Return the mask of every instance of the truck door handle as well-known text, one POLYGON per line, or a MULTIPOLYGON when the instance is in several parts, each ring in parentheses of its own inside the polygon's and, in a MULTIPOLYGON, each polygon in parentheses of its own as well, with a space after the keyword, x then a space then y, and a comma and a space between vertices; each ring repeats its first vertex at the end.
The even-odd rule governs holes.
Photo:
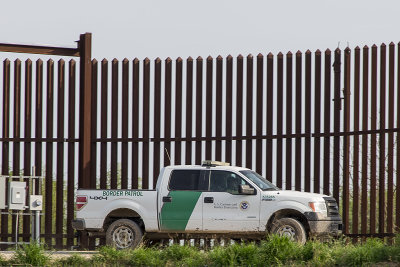
POLYGON ((172 197, 170 196, 164 196, 162 199, 163 202, 172 202, 172 197))
POLYGON ((213 203, 214 202, 214 198, 212 197, 204 197, 204 203, 213 203))

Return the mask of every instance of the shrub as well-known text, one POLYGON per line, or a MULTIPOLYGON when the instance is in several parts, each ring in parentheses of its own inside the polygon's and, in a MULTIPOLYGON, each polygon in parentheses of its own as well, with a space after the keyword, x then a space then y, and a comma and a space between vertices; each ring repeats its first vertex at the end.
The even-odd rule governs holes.
POLYGON ((302 259, 302 246, 295 242, 291 241, 288 237, 275 235, 271 235, 267 237, 266 241, 262 241, 260 247, 260 251, 262 254, 262 260, 267 264, 282 264, 287 263, 294 260, 302 259))
POLYGON ((161 257, 167 265, 172 264, 176 266, 202 266, 206 263, 204 255, 196 248, 188 246, 173 245, 166 248, 161 251, 161 257))
POLYGON ((54 265, 59 266, 88 266, 90 265, 90 261, 83 257, 77 254, 74 254, 68 257, 65 257, 54 262, 54 265))
POLYGON ((106 246, 99 248, 99 254, 92 257, 92 262, 95 264, 100 264, 104 263, 107 264, 122 265, 126 264, 129 260, 130 255, 132 252, 132 250, 119 250, 113 247, 106 246))
POLYGON ((35 243, 31 243, 18 248, 16 251, 12 261, 13 262, 17 264, 27 264, 35 266, 43 266, 48 264, 50 260, 50 256, 46 255, 45 254, 44 250, 45 250, 43 245, 40 245, 35 243))
POLYGON ((332 257, 332 252, 335 248, 335 244, 333 243, 330 244, 322 243, 318 241, 315 241, 311 242, 307 242, 303 249, 303 255, 302 260, 306 262, 312 266, 330 266, 334 264, 336 259, 332 257))
POLYGON ((370 238, 372 239, 367 239, 365 243, 360 245, 353 245, 349 244, 345 247, 341 249, 339 248, 334 251, 334 254, 336 254, 337 258, 336 264, 342 265, 353 266, 358 266, 373 263, 388 261, 389 259, 389 248, 382 240, 378 239, 370 238))
POLYGON ((226 266, 250 266, 263 265, 263 262, 261 261, 259 248, 253 244, 243 245, 245 244, 235 244, 225 247, 217 247, 210 251, 208 255, 210 261, 212 262, 211 265, 226 266))
POLYGON ((397 234, 393 241, 393 245, 392 246, 388 248, 389 252, 389 259, 392 261, 396 262, 400 262, 400 233, 398 234, 397 234))
POLYGON ((131 255, 128 261, 129 265, 138 266, 163 266, 165 265, 165 261, 161 258, 161 251, 155 248, 147 248, 141 247, 136 249, 135 249, 131 255))

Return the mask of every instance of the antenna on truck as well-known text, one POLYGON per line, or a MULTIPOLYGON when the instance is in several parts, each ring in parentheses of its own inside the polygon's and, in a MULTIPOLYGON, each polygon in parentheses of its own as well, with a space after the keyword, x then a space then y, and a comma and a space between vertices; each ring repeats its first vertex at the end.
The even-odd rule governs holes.
POLYGON ((168 157, 168 158, 171 166, 171 159, 169 154, 167 148, 165 148, 166 153, 168 157))

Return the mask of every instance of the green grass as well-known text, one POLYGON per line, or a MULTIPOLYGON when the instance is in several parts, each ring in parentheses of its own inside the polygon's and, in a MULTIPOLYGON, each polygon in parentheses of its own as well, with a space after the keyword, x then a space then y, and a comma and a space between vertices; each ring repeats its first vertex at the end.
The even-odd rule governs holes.
POLYGON ((0 257, 0 265, 61 266, 325 266, 366 266, 376 264, 385 265, 389 263, 400 264, 400 235, 398 235, 391 246, 378 239, 369 239, 361 244, 353 244, 345 239, 334 240, 329 242, 310 241, 303 245, 295 243, 284 237, 270 236, 258 244, 253 243, 243 244, 238 243, 226 246, 216 246, 209 250, 205 250, 195 247, 174 245, 166 247, 146 247, 142 246, 134 250, 119 250, 109 247, 103 247, 99 249, 99 254, 95 255, 88 259, 76 254, 52 261, 49 256, 44 253, 44 247, 33 244, 24 246, 17 250, 15 256, 8 261, 0 257))
POLYGON ((92 264, 92 262, 77 254, 74 254, 68 257, 65 257, 54 262, 56 266, 91 266, 92 264))

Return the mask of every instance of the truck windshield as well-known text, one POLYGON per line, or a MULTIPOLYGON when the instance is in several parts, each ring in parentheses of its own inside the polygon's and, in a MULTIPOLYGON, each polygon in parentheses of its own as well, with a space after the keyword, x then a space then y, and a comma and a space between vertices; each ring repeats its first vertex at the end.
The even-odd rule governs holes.
POLYGON ((244 170, 239 172, 242 173, 244 175, 259 187, 261 190, 266 191, 272 191, 279 190, 279 188, 274 185, 270 182, 257 173, 253 171, 249 170, 244 170))

